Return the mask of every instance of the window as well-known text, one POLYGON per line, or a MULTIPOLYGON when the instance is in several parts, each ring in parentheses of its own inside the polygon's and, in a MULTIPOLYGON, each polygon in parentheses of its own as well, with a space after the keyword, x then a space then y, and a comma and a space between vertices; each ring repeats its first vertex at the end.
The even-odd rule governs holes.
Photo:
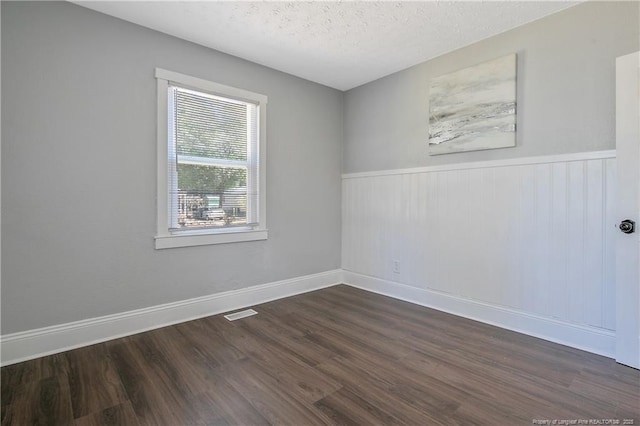
POLYGON ((158 92, 158 226, 156 239, 156 249, 266 239, 265 172, 264 164, 266 96, 161 69, 156 69, 158 92))

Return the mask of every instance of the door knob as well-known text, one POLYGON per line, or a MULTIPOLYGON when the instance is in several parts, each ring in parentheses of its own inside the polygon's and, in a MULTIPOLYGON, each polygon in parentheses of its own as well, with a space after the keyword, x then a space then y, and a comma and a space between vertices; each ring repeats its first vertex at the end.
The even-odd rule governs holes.
POLYGON ((632 220, 628 219, 624 220, 620 223, 619 228, 622 232, 626 234, 630 234, 635 232, 635 222, 632 220))

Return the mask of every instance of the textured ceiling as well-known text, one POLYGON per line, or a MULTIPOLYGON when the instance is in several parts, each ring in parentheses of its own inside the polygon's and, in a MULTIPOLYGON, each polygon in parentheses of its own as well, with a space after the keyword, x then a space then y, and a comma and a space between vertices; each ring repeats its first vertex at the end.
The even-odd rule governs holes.
POLYGON ((83 6, 282 71, 341 90, 349 89, 411 66, 574 5, 577 2, 531 1, 395 1, 304 2, 204 1, 73 1, 83 6))

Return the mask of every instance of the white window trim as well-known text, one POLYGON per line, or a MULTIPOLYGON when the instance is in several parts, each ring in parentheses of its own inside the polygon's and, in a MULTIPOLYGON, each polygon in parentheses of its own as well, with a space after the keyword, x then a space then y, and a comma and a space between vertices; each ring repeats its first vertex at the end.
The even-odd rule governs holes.
POLYGON ((179 73, 156 68, 155 75, 157 82, 157 233, 155 237, 155 248, 160 249, 250 241, 265 240, 268 236, 266 225, 266 115, 267 96, 237 88, 216 83, 179 73), (169 182, 168 163, 169 159, 168 144, 168 90, 170 81, 176 83, 184 87, 207 92, 225 97, 248 101, 258 105, 258 174, 258 188, 259 192, 258 207, 258 214, 259 222, 258 226, 210 229, 188 230, 171 233, 168 208, 169 204, 169 182))

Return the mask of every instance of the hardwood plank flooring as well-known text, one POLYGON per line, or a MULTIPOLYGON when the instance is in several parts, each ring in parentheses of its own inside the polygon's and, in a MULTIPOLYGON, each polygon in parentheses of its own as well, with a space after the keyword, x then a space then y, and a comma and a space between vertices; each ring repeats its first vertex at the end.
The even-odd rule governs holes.
POLYGON ((71 391, 71 401, 74 414, 79 417, 104 410, 127 401, 126 393, 108 352, 106 345, 95 345, 66 353, 69 367, 68 380, 71 391))
POLYGON ((260 314, 229 323, 221 314, 1 368, 1 425, 41 424, 86 426, 109 425, 310 425, 335 424, 354 425, 401 424, 414 425, 531 424, 536 420, 615 421, 640 425, 640 371, 616 363, 611 359, 345 286, 337 286, 252 307, 260 314))

